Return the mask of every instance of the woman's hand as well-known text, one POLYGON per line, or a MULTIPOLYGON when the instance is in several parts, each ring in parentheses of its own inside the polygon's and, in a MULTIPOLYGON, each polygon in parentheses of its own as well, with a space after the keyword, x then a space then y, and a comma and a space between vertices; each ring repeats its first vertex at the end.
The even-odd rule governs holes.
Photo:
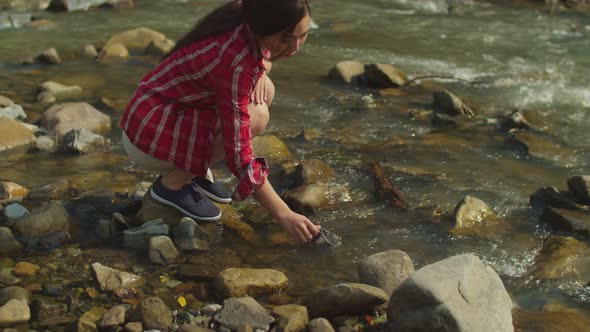
POLYGON ((277 218, 282 227, 286 230, 296 239, 304 243, 309 243, 320 231, 320 226, 312 223, 309 219, 302 215, 296 213, 290 210, 284 217, 277 218))
POLYGON ((269 79, 267 75, 263 74, 257 82, 253 92, 250 97, 250 102, 255 104, 258 105, 265 103, 267 103, 268 99, 268 94, 266 81, 269 79))

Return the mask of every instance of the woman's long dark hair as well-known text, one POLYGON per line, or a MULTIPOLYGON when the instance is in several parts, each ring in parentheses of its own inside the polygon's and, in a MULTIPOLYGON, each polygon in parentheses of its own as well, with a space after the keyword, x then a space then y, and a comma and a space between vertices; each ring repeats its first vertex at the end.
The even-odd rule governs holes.
POLYGON ((259 36, 266 37, 280 32, 294 29, 298 22, 307 15, 311 15, 311 11, 307 0, 233 0, 215 10, 200 20, 190 32, 180 39, 167 56, 182 48, 202 39, 231 31, 245 20, 254 33, 259 36))

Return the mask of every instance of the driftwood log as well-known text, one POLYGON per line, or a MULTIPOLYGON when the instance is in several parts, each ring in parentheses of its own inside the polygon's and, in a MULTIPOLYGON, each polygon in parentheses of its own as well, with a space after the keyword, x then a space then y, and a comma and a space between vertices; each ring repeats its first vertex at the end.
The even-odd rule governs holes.
POLYGON ((386 176, 381 163, 370 163, 368 166, 370 171, 373 175, 375 179, 375 188, 377 193, 382 200, 386 201, 389 206, 397 207, 404 209, 408 209, 409 205, 404 195, 395 185, 390 178, 386 176))

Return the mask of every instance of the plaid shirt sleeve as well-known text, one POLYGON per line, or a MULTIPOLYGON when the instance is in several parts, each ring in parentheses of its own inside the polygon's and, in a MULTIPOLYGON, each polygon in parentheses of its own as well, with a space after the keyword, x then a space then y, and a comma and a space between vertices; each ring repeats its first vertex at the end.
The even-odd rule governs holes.
POLYGON ((250 122, 250 116, 248 112, 249 97, 254 87, 257 75, 240 65, 236 66, 225 66, 216 74, 216 101, 224 139, 225 159, 228 167, 239 180, 233 195, 234 200, 243 200, 263 185, 268 175, 268 168, 263 158, 254 158, 250 122))

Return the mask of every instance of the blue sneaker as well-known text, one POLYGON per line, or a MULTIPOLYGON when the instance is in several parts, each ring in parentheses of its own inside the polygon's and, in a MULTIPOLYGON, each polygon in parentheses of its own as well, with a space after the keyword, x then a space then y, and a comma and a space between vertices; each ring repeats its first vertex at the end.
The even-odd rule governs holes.
POLYGON ((187 216, 197 220, 206 221, 215 221, 221 219, 221 211, 214 205, 212 201, 202 195, 195 187, 194 183, 189 183, 179 190, 171 190, 165 187, 161 183, 161 176, 154 183, 150 190, 151 197, 163 204, 173 207, 187 216))
POLYGON ((214 181, 212 182, 205 178, 201 177, 195 177, 192 179, 192 183, 195 184, 199 191, 204 195, 216 202, 224 204, 228 204, 232 202, 231 194, 227 191, 223 185, 218 182, 214 181))

